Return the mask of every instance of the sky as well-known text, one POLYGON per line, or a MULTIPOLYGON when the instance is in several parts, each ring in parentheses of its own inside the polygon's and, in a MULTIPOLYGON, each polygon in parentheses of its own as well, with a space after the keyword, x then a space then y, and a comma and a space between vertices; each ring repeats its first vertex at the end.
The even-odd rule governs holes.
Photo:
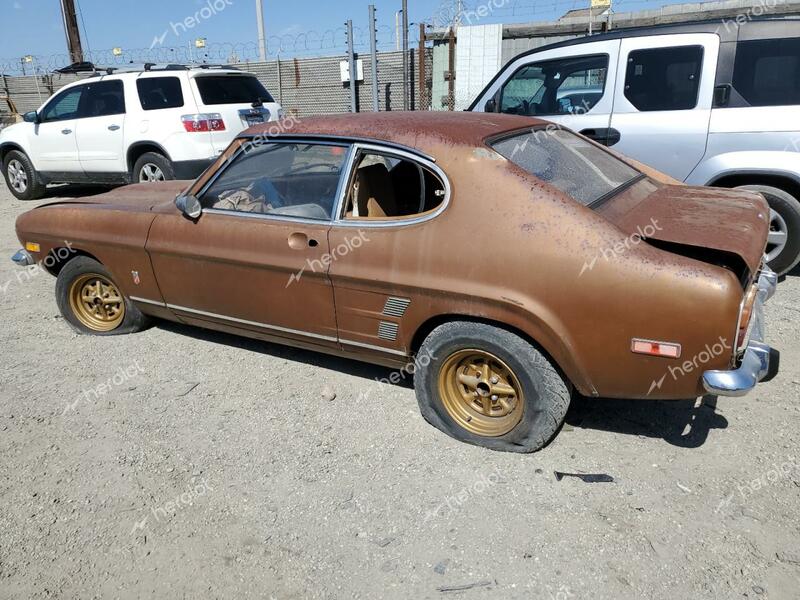
MULTIPOLYGON (((163 47, 188 46, 198 37, 205 37, 208 43, 254 43, 258 39, 255 0, 76 0, 84 49, 99 51, 119 47, 128 50, 151 47, 154 43, 163 47), (188 17, 194 24, 188 28, 183 25, 188 17), (213 12, 206 8, 208 3, 217 7, 213 12)), ((401 7, 401 0, 325 0, 309 1, 263 0, 266 28, 273 56, 281 38, 287 48, 300 48, 294 52, 284 50, 284 56, 335 53, 314 51, 315 45, 344 48, 343 22, 352 18, 357 31, 366 32, 368 27, 367 6, 372 2, 377 8, 381 48, 391 46, 396 12, 401 7), (310 45, 302 39, 296 44, 297 36, 312 31, 310 45), (325 31, 339 30, 336 35, 318 41, 325 31)), ((30 54, 40 56, 67 53, 59 0, 0 0, 0 59, 8 60, 30 54)), ((480 24, 540 21, 551 20, 572 9, 586 7, 590 0, 464 0, 467 9, 475 11, 482 7, 485 17, 480 19, 480 24)), ((451 13, 448 6, 456 4, 456 0, 409 0, 409 18, 412 23, 444 21, 451 13)), ((621 10, 634 10, 675 2, 668 0, 615 0, 621 10)))

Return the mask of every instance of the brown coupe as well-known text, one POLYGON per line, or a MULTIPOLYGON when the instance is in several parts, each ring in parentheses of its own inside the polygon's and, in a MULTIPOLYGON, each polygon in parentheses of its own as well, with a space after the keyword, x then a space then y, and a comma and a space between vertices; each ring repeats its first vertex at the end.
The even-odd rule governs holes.
POLYGON ((778 372, 778 353, 763 343, 762 305, 775 291, 776 277, 762 262, 769 228, 769 209, 764 199, 751 193, 676 185, 582 137, 540 121, 506 115, 419 113, 382 113, 307 119, 280 133, 265 126, 248 129, 197 181, 133 185, 91 198, 52 203, 27 212, 17 222, 17 235, 25 247, 13 259, 22 266, 41 262, 56 278, 57 301, 65 319, 81 332, 101 335, 137 332, 157 317, 415 371, 415 386, 422 413, 429 422, 455 438, 494 449, 527 452, 541 448, 555 435, 564 419, 572 388, 589 397, 684 399, 704 394, 741 395, 778 372))

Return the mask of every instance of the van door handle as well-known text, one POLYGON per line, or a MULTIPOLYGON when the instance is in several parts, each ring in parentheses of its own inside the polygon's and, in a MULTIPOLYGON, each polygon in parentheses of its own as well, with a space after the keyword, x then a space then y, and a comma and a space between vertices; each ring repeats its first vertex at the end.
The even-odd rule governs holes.
POLYGON ((65 129, 61 130, 61 133, 65 135, 68 135, 72 133, 72 130, 70 129, 65 129))
POLYGON ((621 140, 621 133, 617 130, 613 128, 592 128, 588 129, 580 130, 580 134, 594 141, 607 146, 613 146, 621 140))
POLYGON ((110 125, 109 127, 108 125, 108 130, 112 131, 116 131, 120 129, 120 126, 116 125, 110 125))

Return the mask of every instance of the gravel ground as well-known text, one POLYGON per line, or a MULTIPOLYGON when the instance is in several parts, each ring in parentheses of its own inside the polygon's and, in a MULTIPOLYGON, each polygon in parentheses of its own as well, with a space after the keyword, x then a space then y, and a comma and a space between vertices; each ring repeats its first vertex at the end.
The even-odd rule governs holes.
POLYGON ((142 334, 120 338, 77 337, 60 318, 54 298, 54 279, 44 274, 23 281, 8 257, 18 249, 13 220, 36 203, 18 202, 0 186, 0 304, 2 308, 0 410, 0 592, 2 598, 414 598, 548 599, 691 598, 800 598, 800 404, 800 276, 789 276, 768 307, 769 338, 782 352, 783 373, 746 398, 675 402, 574 399, 565 429, 550 447, 531 456, 497 453, 458 443, 428 426, 420 416, 410 385, 378 387, 374 380, 390 375, 386 369, 165 323, 142 334), (588 483, 572 478, 556 481, 555 471, 611 474, 614 483, 588 483))

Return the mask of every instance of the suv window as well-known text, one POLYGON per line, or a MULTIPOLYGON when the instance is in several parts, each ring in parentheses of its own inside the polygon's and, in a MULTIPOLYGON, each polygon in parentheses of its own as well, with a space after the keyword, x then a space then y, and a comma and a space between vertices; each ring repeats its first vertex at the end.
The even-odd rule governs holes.
POLYGON ((125 114, 124 88, 122 80, 112 80, 89 84, 82 99, 81 117, 94 117, 125 114))
POLYGON ((331 218, 348 146, 299 143, 266 143, 255 146, 245 146, 232 163, 210 187, 201 200, 203 207, 220 210, 260 214, 268 214, 327 220, 331 218))
POLYGON ((753 106, 776 106, 800 104, 800 38, 745 41, 738 42, 734 67, 733 84, 736 89, 747 102, 753 106))
POLYGON ((701 45, 637 50, 629 53, 625 85, 625 96, 638 111, 656 111, 689 110, 697 106, 704 50, 701 45))
POLYGON ((532 175, 566 193, 583 205, 590 205, 607 196, 623 186, 642 176, 639 172, 607 151, 577 135, 564 130, 536 129, 504 138, 491 144, 494 150, 532 175))
POLYGON ((238 104, 251 104, 259 101, 269 103, 274 102, 273 98, 256 77, 244 75, 202 75, 194 77, 204 105, 238 104))
POLYGON ((439 207, 445 198, 445 186, 438 177, 420 164, 391 155, 364 151, 359 157, 348 195, 344 218, 349 219, 404 219, 426 213, 439 207))
POLYGON ((175 108, 184 106, 184 100, 181 85, 181 80, 177 77, 149 77, 137 79, 136 85, 142 109, 146 111, 171 108, 175 108))
POLYGON ((78 118, 81 99, 87 87, 86 85, 81 85, 64 91, 54 97, 44 108, 40 116, 42 122, 51 122, 78 118))
POLYGON ((591 110, 602 98, 607 77, 609 58, 606 54, 601 56, 577 57, 534 63, 521 68, 506 82, 501 91, 500 112, 532 116, 574 114, 584 114, 591 110))

